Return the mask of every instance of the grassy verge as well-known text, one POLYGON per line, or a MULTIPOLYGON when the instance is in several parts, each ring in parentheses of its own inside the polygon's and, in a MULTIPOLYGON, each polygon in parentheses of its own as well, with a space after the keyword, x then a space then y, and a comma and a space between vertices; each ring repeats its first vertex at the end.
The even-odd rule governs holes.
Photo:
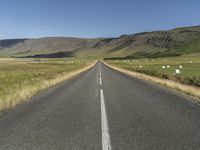
POLYGON ((70 78, 90 68, 94 65, 94 62, 82 60, 78 60, 56 59, 0 59, 0 111, 3 112, 9 109, 14 107, 21 102, 26 100, 32 96, 39 91, 40 91, 58 83, 70 78))
POLYGON ((175 89, 184 93, 200 98, 200 57, 198 56, 183 56, 185 57, 168 58, 150 59, 130 60, 125 60, 106 61, 107 65, 114 69, 125 73, 138 78, 150 81, 164 85, 170 88, 175 89), (178 74, 176 74, 175 71, 177 69, 181 72, 178 74), (162 67, 165 66, 165 68, 162 67), (169 66, 169 68, 166 67, 169 66))

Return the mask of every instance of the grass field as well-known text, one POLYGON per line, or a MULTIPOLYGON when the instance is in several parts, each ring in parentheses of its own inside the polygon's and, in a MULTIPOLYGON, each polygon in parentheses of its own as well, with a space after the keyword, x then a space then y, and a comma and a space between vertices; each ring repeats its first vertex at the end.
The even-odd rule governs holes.
POLYGON ((189 85, 200 86, 200 54, 195 54, 197 55, 191 55, 176 57, 163 58, 151 59, 138 59, 132 60, 134 59, 126 60, 111 60, 107 61, 109 64, 126 69, 154 76, 166 79, 168 79, 189 85), (180 73, 176 73, 175 69, 180 71, 180 73))
POLYGON ((15 59, 9 58, 11 59, 6 59, 2 58, 0 61, 0 111, 8 109, 13 107, 17 104, 23 100, 27 99, 33 95, 37 92, 43 89, 47 88, 68 78, 72 75, 72 72, 82 69, 92 63, 90 61, 84 60, 62 59, 15 59))

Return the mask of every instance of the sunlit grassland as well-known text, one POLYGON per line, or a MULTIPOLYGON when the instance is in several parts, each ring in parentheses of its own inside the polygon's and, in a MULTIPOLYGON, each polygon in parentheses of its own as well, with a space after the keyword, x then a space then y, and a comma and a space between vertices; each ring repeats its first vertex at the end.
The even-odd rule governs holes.
POLYGON ((197 55, 191 55, 176 57, 149 59, 138 59, 132 60, 134 59, 126 60, 117 60, 107 61, 109 64, 126 69, 133 71, 134 71, 157 77, 171 80, 185 84, 189 85, 200 86, 200 54, 195 54, 197 55), (181 72, 178 74, 174 71, 178 69, 181 72))
POLYGON ((87 60, 61 59, 14 59, 10 58, 6 59, 2 58, 0 61, 0 111, 8 109, 13 107, 20 102, 31 97, 37 92, 41 90, 49 87, 64 80, 69 78, 87 66, 91 65, 92 62, 87 60))

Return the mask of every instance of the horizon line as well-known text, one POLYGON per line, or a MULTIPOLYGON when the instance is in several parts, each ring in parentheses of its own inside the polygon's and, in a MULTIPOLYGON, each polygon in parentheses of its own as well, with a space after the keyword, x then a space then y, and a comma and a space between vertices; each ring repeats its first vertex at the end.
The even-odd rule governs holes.
POLYGON ((11 38, 13 37, 4 38, 2 38, 6 36, 2 35, 0 36, 0 40, 5 40, 20 39, 33 39, 48 38, 66 38, 81 39, 98 39, 113 38, 118 38, 122 36, 128 36, 136 34, 147 33, 155 32, 168 31, 177 29, 182 28, 196 27, 200 26, 200 24, 196 25, 186 26, 177 26, 173 28, 164 29, 156 30, 143 31, 130 33, 127 34, 127 33, 119 35, 113 36, 96 37, 85 37, 79 36, 81 37, 75 36, 66 36, 60 35, 56 36, 58 35, 52 36, 41 36, 33 37, 35 36, 31 37, 17 37, 15 38, 16 37, 11 38))

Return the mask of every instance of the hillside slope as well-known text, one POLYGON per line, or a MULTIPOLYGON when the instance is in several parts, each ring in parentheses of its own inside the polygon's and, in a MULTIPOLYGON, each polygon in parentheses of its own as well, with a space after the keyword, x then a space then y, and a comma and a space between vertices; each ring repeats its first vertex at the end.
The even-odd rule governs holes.
POLYGON ((65 53, 70 53, 70 57, 75 56, 84 57, 82 56, 93 57, 103 57, 101 58, 110 57, 131 57, 135 58, 148 57, 152 57, 175 56, 185 54, 196 53, 200 53, 200 26, 194 26, 192 27, 176 28, 176 29, 164 31, 158 31, 141 33, 130 35, 124 35, 117 38, 99 38, 93 39, 73 38, 57 37, 53 37, 33 39, 25 39, 3 40, 0 41, 0 55, 3 56, 26 57, 26 56, 31 57, 42 56, 47 54, 47 56, 60 53, 54 57, 61 57, 63 56, 59 54, 65 54, 63 57, 69 56, 65 53))
POLYGON ((15 56, 31 56, 36 55, 53 53, 64 52, 74 52, 79 49, 87 49, 91 47, 101 40, 99 39, 88 39, 74 38, 54 37, 49 37, 45 38, 31 39, 9 40, 1 40, 0 45, 0 54, 15 56), (14 43, 13 45, 14 41, 16 41, 15 44, 14 43))

